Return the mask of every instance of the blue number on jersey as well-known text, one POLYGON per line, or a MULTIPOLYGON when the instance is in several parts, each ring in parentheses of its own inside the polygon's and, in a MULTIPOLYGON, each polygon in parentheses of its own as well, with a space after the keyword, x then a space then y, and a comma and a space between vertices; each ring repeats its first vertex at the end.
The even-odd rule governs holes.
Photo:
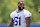
POLYGON ((16 20, 15 19, 19 19, 19 27, 21 24, 21 17, 15 17, 14 19, 14 25, 17 26, 18 25, 18 21, 16 20), (15 23, 16 23, 16 24, 15 25, 15 23))

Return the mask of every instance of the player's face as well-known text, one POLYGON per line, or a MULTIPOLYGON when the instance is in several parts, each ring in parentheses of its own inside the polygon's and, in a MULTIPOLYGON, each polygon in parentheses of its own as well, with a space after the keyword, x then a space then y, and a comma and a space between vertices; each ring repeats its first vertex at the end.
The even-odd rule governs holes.
POLYGON ((18 5, 18 9, 21 10, 25 9, 24 8, 24 3, 22 2, 21 1, 18 5))

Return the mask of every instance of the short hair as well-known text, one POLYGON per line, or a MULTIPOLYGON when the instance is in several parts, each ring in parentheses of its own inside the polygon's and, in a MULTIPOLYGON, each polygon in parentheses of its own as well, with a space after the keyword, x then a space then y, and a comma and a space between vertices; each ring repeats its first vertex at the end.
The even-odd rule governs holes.
POLYGON ((21 2, 25 3, 23 1, 19 1, 18 4, 21 2))

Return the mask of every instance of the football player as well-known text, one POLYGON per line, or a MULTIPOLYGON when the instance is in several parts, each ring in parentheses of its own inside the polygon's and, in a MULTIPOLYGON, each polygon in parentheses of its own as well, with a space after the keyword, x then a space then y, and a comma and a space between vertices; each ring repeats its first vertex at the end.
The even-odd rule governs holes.
POLYGON ((9 27, 30 27, 31 18, 32 14, 27 10, 24 9, 24 2, 23 1, 19 1, 18 4, 18 9, 14 11, 10 14, 11 20, 10 25, 9 23, 9 27))

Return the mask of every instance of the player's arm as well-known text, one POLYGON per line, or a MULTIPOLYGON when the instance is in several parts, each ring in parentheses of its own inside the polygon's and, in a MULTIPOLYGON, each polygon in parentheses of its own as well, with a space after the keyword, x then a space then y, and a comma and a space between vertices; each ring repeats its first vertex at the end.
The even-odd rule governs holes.
POLYGON ((14 21, 12 17, 10 24, 9 23, 9 27, 13 27, 13 26, 14 21))
POLYGON ((25 18, 26 22, 26 27, 30 27, 31 18, 30 20, 30 18, 32 17, 27 17, 25 18))

